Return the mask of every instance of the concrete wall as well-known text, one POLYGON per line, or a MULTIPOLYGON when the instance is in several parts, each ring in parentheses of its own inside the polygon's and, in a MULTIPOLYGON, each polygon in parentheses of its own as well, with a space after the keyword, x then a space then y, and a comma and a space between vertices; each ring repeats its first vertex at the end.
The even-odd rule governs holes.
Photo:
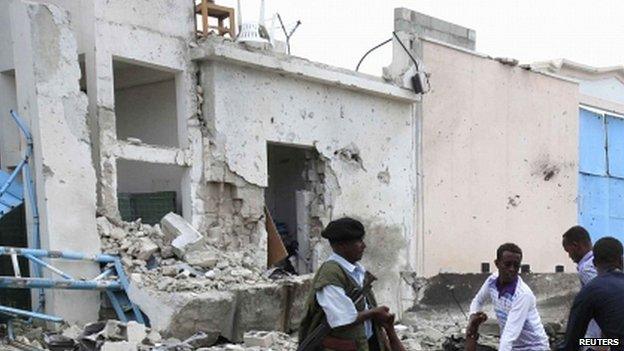
POLYGON ((608 78, 597 80, 591 80, 581 81, 579 88, 580 93, 586 95, 606 100, 620 104, 624 104, 624 85, 622 81, 614 77, 608 78))
MULTIPOLYGON (((196 196, 202 169, 201 138, 196 117, 197 105, 195 67, 190 59, 188 43, 194 38, 193 4, 189 2, 151 1, 92 1, 87 11, 93 22, 85 21, 85 29, 91 41, 86 47, 85 60, 92 134, 94 138, 94 149, 93 156, 98 174, 98 206, 101 213, 117 217, 117 159, 190 167, 191 171, 186 174, 183 180, 183 215, 195 224, 201 219, 193 215, 202 211, 202 201, 196 196), (142 145, 128 145, 118 140, 117 129, 116 105, 113 82, 113 59, 172 73, 176 76, 175 81, 176 134, 178 139, 175 149, 142 145)), ((153 144, 166 146, 167 140, 153 144)), ((122 98, 120 112, 124 112, 124 103, 122 98)))
MULTIPOLYGON (((100 253, 99 238, 96 230, 95 219, 96 204, 95 191, 96 178, 90 155, 90 138, 87 126, 87 98, 79 89, 80 70, 78 65, 77 44, 73 34, 69 13, 55 6, 13 1, 11 5, 11 30, 15 63, 18 110, 30 127, 34 141, 34 157, 32 163, 36 185, 37 205, 40 215, 41 247, 45 249, 75 251, 91 255, 100 253)), ((90 291, 69 291, 48 289, 46 293, 45 310, 49 314, 59 315, 69 322, 85 322, 97 318, 99 306, 99 293, 90 291)), ((77 279, 91 279, 100 273, 96 264, 81 262, 66 262, 57 264, 63 270, 77 279)), ((34 248, 33 233, 29 232, 29 245, 34 248)), ((31 213, 33 204, 27 202, 27 213, 31 213)))
MULTIPOLYGON (((198 197, 202 168, 202 140, 197 115, 196 68, 189 55, 189 43, 194 37, 193 2, 147 1, 92 0, 88 1, 58 0, 44 2, 58 7, 13 1, 0 1, 0 28, 0 46, 6 49, 0 55, 0 70, 3 74, 0 81, 0 108, 6 109, 15 95, 20 113, 30 122, 35 140, 35 169, 42 223, 43 247, 54 249, 71 249, 88 253, 99 253, 99 242, 95 226, 96 198, 99 213, 117 217, 117 160, 126 160, 163 165, 165 171, 170 167, 188 167, 180 179, 183 211, 186 218, 196 224, 202 220, 195 213, 203 213, 203 200, 198 197), (158 137, 167 138, 158 147, 145 144, 131 144, 117 138, 115 108, 113 59, 166 71, 172 77, 175 94, 162 102, 176 110, 158 109, 173 118, 168 128, 175 131, 158 137), (77 60, 78 54, 84 54, 84 72, 88 97, 80 92, 78 83, 81 73, 77 60), (16 87, 7 73, 15 69, 16 87), (67 209, 73 214, 68 218, 67 209), (81 223, 78 229, 72 227, 81 223)), ((99 294, 56 292, 48 294, 49 311, 73 321, 89 321, 97 318, 99 294)), ((15 154, 16 132, 9 139, 4 136, 10 129, 5 114, 0 114, 0 149, 15 154)), ((96 274, 99 269, 94 265, 87 268, 80 266, 67 267, 69 272, 77 271, 76 276, 96 274)), ((121 115, 127 105, 122 96, 120 103, 121 115)))
POLYGON ((180 144, 177 132, 175 81, 171 79, 166 81, 130 87, 116 90, 115 97, 117 138, 122 140, 131 137, 138 138, 149 144, 176 147, 180 144))
MULTIPOLYGON (((366 239, 371 248, 365 255, 364 264, 381 279, 375 287, 382 303, 390 304, 396 310, 400 296, 399 271, 414 269, 413 247, 416 151, 415 134, 414 96, 408 92, 365 76, 346 72, 335 72, 330 68, 294 58, 284 58, 280 61, 269 53, 253 53, 226 43, 215 43, 205 49, 201 68, 204 91, 210 94, 204 102, 204 114, 211 135, 215 136, 215 153, 224 154, 225 167, 245 182, 257 188, 267 187, 267 142, 294 144, 316 148, 327 165, 321 184, 322 200, 311 207, 312 216, 318 218, 320 226, 326 225, 329 221, 346 215, 358 218, 364 222, 368 233, 366 239), (214 51, 222 51, 223 55, 231 55, 229 60, 221 61, 214 51), (379 92, 377 88, 408 97, 403 98, 379 92), (354 83, 347 85, 341 83, 350 80, 354 83)), ((328 253, 326 244, 319 239, 316 231, 316 241, 317 261, 322 261, 328 253)), ((223 167, 207 170, 207 178, 220 179, 223 167)))
POLYGON ((578 85, 569 81, 502 64, 486 57, 433 42, 424 41, 424 60, 431 74, 432 91, 423 98, 423 140, 425 275, 430 276, 440 272, 479 272, 481 262, 490 262, 492 267, 496 248, 504 242, 515 242, 524 250, 524 260, 535 272, 553 272, 555 265, 564 264, 567 271, 573 271, 573 266, 561 247, 561 234, 576 221, 578 129, 578 85))
POLYGON ((416 33, 420 36, 428 37, 470 50, 475 50, 476 42, 476 34, 475 30, 471 29, 452 23, 423 14, 406 8, 396 8, 394 12, 395 20, 394 27, 396 31, 400 31, 416 33))
MULTIPOLYGON (((20 160, 20 143, 19 139, 20 133, 16 124, 10 114, 10 110, 17 110, 17 92, 14 72, 9 73, 0 73, 0 169, 7 171, 7 167, 15 166, 20 160)), ((11 50, 2 50, 6 52, 11 50)))

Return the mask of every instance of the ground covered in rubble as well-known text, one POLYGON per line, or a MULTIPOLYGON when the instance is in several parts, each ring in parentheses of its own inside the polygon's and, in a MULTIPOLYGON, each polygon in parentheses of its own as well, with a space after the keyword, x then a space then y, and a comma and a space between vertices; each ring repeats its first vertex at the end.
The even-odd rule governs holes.
POLYGON ((165 292, 221 290, 238 286, 272 282, 270 275, 275 272, 259 269, 254 260, 254 252, 246 251, 237 251, 227 252, 222 250, 203 236, 193 237, 183 244, 176 244, 175 239, 189 233, 181 233, 173 226, 167 226, 143 224, 140 220, 133 222, 118 222, 114 224, 105 217, 98 217, 97 222, 104 253, 120 256, 127 273, 140 275, 139 281, 145 286, 152 287, 165 292))
MULTIPOLYGON (((293 351, 297 349, 297 336, 275 331, 246 331, 242 343, 230 343, 222 339, 218 340, 218 345, 213 345, 212 337, 205 333, 199 332, 184 340, 173 338, 163 338, 159 333, 134 322, 127 324, 112 320, 89 324, 82 328, 75 326, 64 325, 59 331, 45 331, 41 328, 33 327, 27 324, 18 323, 16 329, 16 341, 12 345, 15 349, 72 350, 132 351, 147 350, 176 351, 254 351, 262 350, 293 351)), ((420 326, 395 325, 396 330, 407 350, 433 350, 456 351, 463 350, 463 331, 459 323, 447 322, 436 323, 429 321, 419 320, 420 326)), ((495 335, 484 334, 480 340, 480 351, 496 350, 498 339, 495 335)), ((0 346, 8 350, 10 346, 5 342, 0 346)))
MULTIPOLYGON (((308 288, 309 276, 293 276, 281 269, 262 270, 257 263, 254 252, 228 251, 194 229, 180 216, 170 213, 157 225, 144 224, 139 221, 125 222, 99 217, 97 221, 103 252, 119 256, 133 286, 146 294, 140 296, 152 311, 152 329, 135 322, 123 323, 110 319, 110 306, 103 305, 102 320, 83 326, 65 325, 52 331, 22 323, 16 323, 15 338, 10 345, 5 340, 0 349, 45 350, 76 350, 129 351, 152 350, 172 351, 279 350, 297 350, 296 330, 303 312, 301 303, 308 288)), ((442 275, 412 283, 419 295, 413 308, 402 315, 402 324, 395 327, 407 350, 419 351, 430 350, 457 351, 464 349, 464 336, 467 320, 465 308, 485 277, 483 275, 442 275)), ((524 277, 536 292, 540 311, 552 343, 562 336, 565 313, 569 308, 569 303, 577 288, 576 278, 572 275, 537 275, 524 277)), ((497 350, 499 329, 494 319, 490 319, 480 328, 479 351, 497 350)))

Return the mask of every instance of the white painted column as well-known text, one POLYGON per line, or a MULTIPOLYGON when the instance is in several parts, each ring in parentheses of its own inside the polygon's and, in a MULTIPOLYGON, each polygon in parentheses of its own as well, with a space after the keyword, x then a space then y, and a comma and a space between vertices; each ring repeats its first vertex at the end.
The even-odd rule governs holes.
MULTIPOLYGON (((86 121, 87 111, 87 98, 79 89, 80 70, 78 62, 76 41, 71 29, 68 13, 55 6, 15 1, 11 2, 11 30, 13 36, 18 107, 21 115, 28 120, 34 139, 34 174, 38 199, 37 204, 40 213, 42 245, 43 249, 77 251, 89 254, 100 253, 100 243, 95 221, 96 203, 95 191, 96 183, 95 173, 91 160, 90 139, 86 121)), ((46 312, 63 317, 68 322, 86 322, 98 319, 99 293, 86 291, 50 290, 46 290, 46 312)), ((59 263, 51 262, 75 278, 92 278, 99 273, 98 265, 84 262, 59 263)))

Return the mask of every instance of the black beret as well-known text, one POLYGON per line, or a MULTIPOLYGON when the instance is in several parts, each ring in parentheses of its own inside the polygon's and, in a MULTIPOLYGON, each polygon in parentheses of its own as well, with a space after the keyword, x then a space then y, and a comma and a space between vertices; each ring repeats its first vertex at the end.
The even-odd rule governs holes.
POLYGON ((364 227, 361 222, 351 218, 346 217, 339 219, 335 220, 329 223, 327 227, 322 231, 321 236, 327 239, 331 242, 347 241, 350 240, 361 239, 365 234, 364 227))

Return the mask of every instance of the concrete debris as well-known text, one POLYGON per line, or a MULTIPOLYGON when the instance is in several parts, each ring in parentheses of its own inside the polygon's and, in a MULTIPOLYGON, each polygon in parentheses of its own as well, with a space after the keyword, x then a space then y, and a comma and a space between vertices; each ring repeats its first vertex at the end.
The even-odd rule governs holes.
POLYGON ((519 63, 520 62, 516 59, 504 57, 497 57, 494 59, 504 65, 515 66, 517 66, 519 63))
POLYGON ((138 323, 134 321, 130 321, 127 325, 127 331, 126 329, 127 338, 129 342, 138 344, 143 342, 143 341, 147 336, 146 328, 145 325, 138 323))
POLYGON ((251 285, 264 282, 268 283, 274 281, 270 277, 262 275, 264 271, 254 264, 254 252, 249 251, 224 252, 213 246, 198 232, 180 216, 170 213, 162 219, 162 231, 158 225, 153 226, 139 222, 122 223, 120 228, 103 217, 97 219, 100 232, 103 250, 107 254, 119 255, 128 274, 139 274, 142 285, 168 292, 221 290, 236 285, 251 285), (170 256, 173 251, 175 256, 170 256))
POLYGON ((124 341, 120 341, 122 342, 105 342, 102 347, 100 351, 137 351, 137 345, 133 343, 124 341))
POLYGON ((263 331, 251 331, 244 334, 244 343, 246 347, 256 347, 267 348, 271 347, 274 341, 274 333, 263 331))
POLYGON ((129 137, 125 140, 129 143, 135 145, 139 145, 143 143, 143 141, 141 139, 133 137, 129 137))
POLYGON ((171 240, 171 246, 173 247, 173 251, 178 257, 182 258, 188 245, 195 244, 203 238, 201 234, 196 230, 182 217, 174 213, 168 213, 161 221, 162 228, 167 238, 171 240))

